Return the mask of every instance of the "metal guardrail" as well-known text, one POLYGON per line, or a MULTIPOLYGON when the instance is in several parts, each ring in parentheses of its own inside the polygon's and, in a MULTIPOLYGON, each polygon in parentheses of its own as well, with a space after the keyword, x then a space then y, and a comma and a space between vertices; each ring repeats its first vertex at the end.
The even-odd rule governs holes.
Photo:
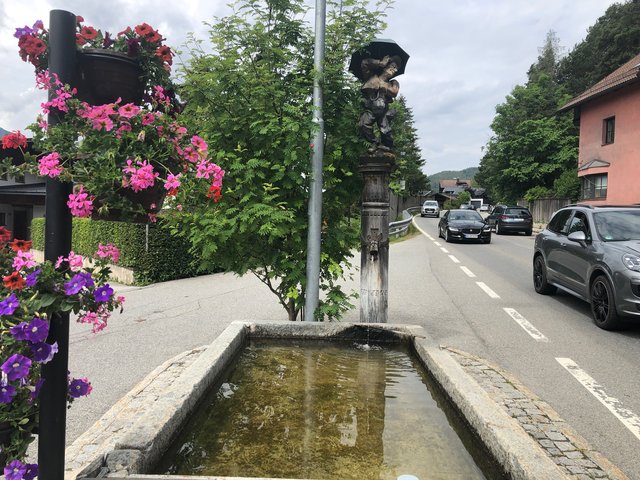
POLYGON ((407 209, 402 211, 403 220, 391 222, 389 224, 389 236, 393 236, 396 238, 406 235, 408 232, 408 228, 412 221, 414 213, 418 213, 420 211, 420 207, 419 206, 415 207, 411 207, 407 209))

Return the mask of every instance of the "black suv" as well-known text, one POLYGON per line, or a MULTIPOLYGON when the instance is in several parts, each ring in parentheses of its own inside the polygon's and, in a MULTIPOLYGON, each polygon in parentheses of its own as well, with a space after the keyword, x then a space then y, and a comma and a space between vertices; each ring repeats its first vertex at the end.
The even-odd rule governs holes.
POLYGON ((522 232, 529 236, 532 234, 533 222, 532 216, 528 208, 519 206, 497 205, 486 219, 487 223, 493 227, 498 235, 513 232, 522 232))
POLYGON ((547 227, 536 236, 533 260, 533 281, 536 292, 550 295, 560 288, 590 303, 595 324, 601 328, 611 330, 620 326, 620 317, 633 317, 640 320, 640 206, 605 206, 569 205, 555 212, 547 227))

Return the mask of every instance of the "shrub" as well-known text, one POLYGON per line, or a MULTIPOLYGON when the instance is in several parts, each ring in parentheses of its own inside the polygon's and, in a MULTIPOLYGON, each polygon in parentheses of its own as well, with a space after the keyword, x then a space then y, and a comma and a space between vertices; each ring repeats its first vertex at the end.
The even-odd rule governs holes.
MULTIPOLYGON (((147 225, 121 222, 100 221, 83 218, 73 218, 72 249, 75 253, 88 256, 95 252, 99 243, 112 243, 118 247, 121 253, 119 265, 134 270, 134 283, 141 285, 195 276, 201 273, 211 273, 220 269, 214 269, 198 272, 200 262, 190 252, 191 245, 188 240, 171 234, 168 225, 161 219, 155 224, 149 224, 147 234, 147 225)), ((31 237, 34 249, 44 250, 44 218, 36 218, 32 220, 31 237)))

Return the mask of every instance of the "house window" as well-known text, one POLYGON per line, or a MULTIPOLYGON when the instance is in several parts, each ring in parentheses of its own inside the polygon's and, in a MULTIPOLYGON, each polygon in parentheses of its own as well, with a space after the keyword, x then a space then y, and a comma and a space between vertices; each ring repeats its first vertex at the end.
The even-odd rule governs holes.
POLYGON ((615 135, 615 117, 609 117, 603 121, 603 142, 602 140, 603 145, 613 144, 615 135))
POLYGON ((606 199, 607 195, 607 188, 608 178, 607 174, 601 174, 597 175, 590 175, 582 177, 581 182, 581 199, 606 199))

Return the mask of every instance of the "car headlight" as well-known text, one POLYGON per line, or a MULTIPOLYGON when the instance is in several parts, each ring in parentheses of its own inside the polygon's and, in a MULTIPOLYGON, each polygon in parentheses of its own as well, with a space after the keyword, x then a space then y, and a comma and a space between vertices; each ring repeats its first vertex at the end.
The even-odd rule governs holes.
POLYGON ((454 227, 448 227, 449 229, 449 231, 454 232, 459 232, 459 229, 454 227))
POLYGON ((483 227, 483 231, 488 232, 490 232, 492 229, 490 225, 487 225, 483 227))
POLYGON ((640 256, 629 254, 625 254, 622 258, 623 264, 629 269, 633 271, 640 272, 640 256))

